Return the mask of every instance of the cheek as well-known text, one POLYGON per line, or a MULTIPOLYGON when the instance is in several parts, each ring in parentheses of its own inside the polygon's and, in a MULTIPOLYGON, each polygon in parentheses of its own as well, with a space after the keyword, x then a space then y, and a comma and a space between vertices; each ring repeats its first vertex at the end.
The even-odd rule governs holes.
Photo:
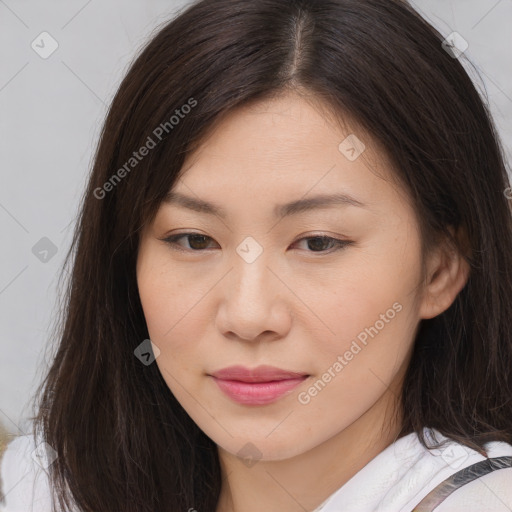
MULTIPOLYGON (((341 355, 344 374, 360 371, 363 379, 370 369, 382 368, 384 380, 391 376, 392 372, 398 368, 405 358, 413 340, 417 322, 417 315, 414 291, 419 278, 420 247, 413 238, 397 240, 383 236, 381 243, 360 251, 348 260, 344 270, 332 273, 335 278, 324 283, 323 293, 317 295, 317 300, 313 302, 323 322, 328 328, 327 336, 315 347, 326 369, 332 366, 341 355)), ((355 381, 360 377, 353 373, 355 381)))
POLYGON ((172 327, 172 316, 170 313, 174 308, 173 297, 168 286, 158 277, 156 272, 147 272, 143 270, 138 277, 138 282, 139 294, 150 336, 154 342, 161 340, 166 331, 172 327))
POLYGON ((308 302, 323 324, 327 335, 338 344, 334 347, 339 350, 356 338, 363 343, 376 331, 385 332, 397 331, 408 326, 402 320, 412 308, 412 298, 411 291, 414 287, 417 276, 415 272, 409 272, 403 267, 398 270, 382 263, 382 257, 373 262, 360 269, 352 267, 350 274, 339 273, 337 277, 324 285, 321 292, 313 292, 308 295, 308 302))
POLYGON ((174 327, 193 305, 194 294, 194 286, 187 282, 185 276, 170 265, 168 259, 157 249, 148 244, 148 248, 140 254, 137 266, 137 280, 139 294, 149 332, 155 341, 165 342, 166 337, 171 333, 174 327))
POLYGON ((205 328, 204 324, 209 317, 205 310, 207 302, 204 297, 212 284, 204 283, 204 279, 197 281, 196 285, 181 273, 169 268, 165 261, 158 262, 154 257, 151 262, 147 260, 139 265, 137 274, 139 294, 147 326, 150 339, 159 348, 160 353, 156 361, 164 378, 170 387, 174 387, 173 379, 169 375, 189 375, 195 368, 200 360, 197 354, 201 351, 201 344, 194 341, 200 339, 198 333, 205 328))
POLYGON ((189 351, 193 345, 187 342, 190 337, 186 331, 186 315, 182 322, 178 321, 187 313, 183 310, 183 301, 177 301, 168 276, 158 277, 158 272, 146 272, 142 269, 138 276, 139 292, 150 339, 158 348, 160 352, 155 362, 162 376, 170 390, 181 403, 187 396, 181 396, 179 382, 183 382, 183 376, 191 373, 190 365, 194 359, 189 351))

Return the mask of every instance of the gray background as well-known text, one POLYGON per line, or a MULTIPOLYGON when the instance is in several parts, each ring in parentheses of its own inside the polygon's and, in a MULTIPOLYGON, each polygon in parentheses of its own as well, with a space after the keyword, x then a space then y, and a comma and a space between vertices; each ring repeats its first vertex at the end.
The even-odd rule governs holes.
MULTIPOLYGON (((32 414, 29 398, 41 380, 48 365, 48 333, 57 312, 57 276, 70 243, 73 227, 95 147, 108 106, 124 73, 135 54, 156 27, 172 17, 187 1, 140 0, 38 1, 0 0, 0 184, 0 226, 2 234, 0 276, 0 420, 11 434, 28 432, 27 416, 32 414), (58 49, 45 60, 30 46, 34 40, 41 46, 39 35, 46 30, 58 43, 58 49), (33 252, 33 247, 47 248, 44 237, 50 239, 57 253, 33 252)), ((512 74, 510 50, 512 46, 512 0, 413 0, 412 5, 446 36, 455 31, 461 34, 470 45, 464 55, 477 67, 482 80, 467 66, 471 76, 490 101, 491 110, 503 141, 510 162, 512 154, 512 74)))

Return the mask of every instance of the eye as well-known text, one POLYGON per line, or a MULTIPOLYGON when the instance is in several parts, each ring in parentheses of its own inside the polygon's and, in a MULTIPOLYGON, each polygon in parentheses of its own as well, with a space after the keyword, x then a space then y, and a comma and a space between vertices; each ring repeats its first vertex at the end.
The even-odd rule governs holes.
POLYGON ((205 245, 207 245, 207 240, 214 240, 207 236, 195 233, 181 233, 183 234, 173 235, 162 240, 178 250, 201 252, 205 249, 205 245), (177 242, 184 238, 189 240, 188 247, 184 247, 177 242))
POLYGON ((312 250, 307 252, 324 253, 330 253, 344 248, 349 245, 353 243, 352 241, 344 240, 322 235, 316 235, 318 236, 305 237, 296 241, 298 242, 307 241, 307 247, 312 250))
MULTIPOLYGON (((208 248, 208 241, 213 241, 213 239, 205 235, 194 233, 182 233, 167 237, 161 240, 168 244, 174 249, 187 252, 194 252, 199 253, 208 248), (187 246, 178 243, 183 239, 188 241, 187 246)), ((354 242, 347 240, 343 240, 323 235, 300 238, 295 243, 307 241, 307 252, 320 253, 328 254, 344 248, 354 242)))

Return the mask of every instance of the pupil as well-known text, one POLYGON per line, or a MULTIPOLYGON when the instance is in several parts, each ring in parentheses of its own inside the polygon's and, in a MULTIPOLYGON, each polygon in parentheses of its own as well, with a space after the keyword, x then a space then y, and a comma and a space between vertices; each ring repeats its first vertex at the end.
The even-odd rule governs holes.
POLYGON ((201 240, 201 238, 203 242, 206 242, 206 236, 202 235, 194 235, 189 237, 189 245, 194 249, 204 249, 205 247, 199 243, 199 247, 194 247, 194 245, 193 241, 199 239, 201 240))
MULTIPOLYGON (((327 249, 329 244, 329 240, 324 237, 315 237, 308 240, 308 246, 311 250, 315 251, 322 251, 327 249)), ((192 235, 188 237, 189 239, 189 244, 192 249, 200 250, 205 248, 207 245, 207 237, 203 235, 192 235)))
POLYGON ((327 248, 323 245, 329 242, 326 238, 318 237, 314 237, 309 240, 308 245, 310 249, 317 250, 324 250, 327 248))

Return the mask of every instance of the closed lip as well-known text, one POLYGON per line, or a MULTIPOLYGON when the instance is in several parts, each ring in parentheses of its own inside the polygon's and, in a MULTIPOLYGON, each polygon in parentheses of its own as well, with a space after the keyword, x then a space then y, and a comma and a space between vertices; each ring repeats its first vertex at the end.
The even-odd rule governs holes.
POLYGON ((238 365, 236 366, 230 366, 214 372, 209 375, 222 380, 232 380, 251 383, 268 382, 302 378, 308 376, 308 374, 304 372, 299 372, 287 370, 267 365, 262 365, 251 369, 243 366, 238 365))

